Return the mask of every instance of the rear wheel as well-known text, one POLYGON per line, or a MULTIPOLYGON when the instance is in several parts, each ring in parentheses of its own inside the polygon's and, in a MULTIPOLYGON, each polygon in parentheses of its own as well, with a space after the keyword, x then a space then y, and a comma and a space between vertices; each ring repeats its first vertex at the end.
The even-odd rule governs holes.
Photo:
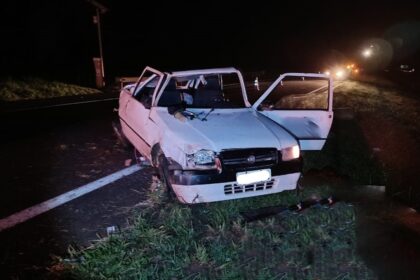
POLYGON ((128 150, 132 146, 124 134, 120 123, 116 121, 112 121, 112 126, 115 134, 119 142, 120 142, 124 149, 128 150))

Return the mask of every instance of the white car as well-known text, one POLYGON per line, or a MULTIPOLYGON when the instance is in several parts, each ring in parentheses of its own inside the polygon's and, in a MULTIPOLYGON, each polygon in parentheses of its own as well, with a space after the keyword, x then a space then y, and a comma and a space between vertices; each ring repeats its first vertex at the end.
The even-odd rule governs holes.
POLYGON ((171 72, 162 72, 146 66, 137 83, 125 86, 121 91, 119 102, 119 116, 123 134, 141 154, 159 169, 162 179, 180 202, 189 204, 218 201, 271 194, 296 188, 302 165, 301 150, 321 150, 329 133, 333 118, 332 105, 332 81, 327 75, 291 73, 280 75, 261 96, 252 104, 248 101, 247 90, 242 74, 236 68, 226 68, 171 72), (302 101, 309 96, 314 100, 309 107, 302 101), (284 95, 281 91, 288 88, 292 94, 284 95), (280 94, 281 100, 272 101, 280 94))

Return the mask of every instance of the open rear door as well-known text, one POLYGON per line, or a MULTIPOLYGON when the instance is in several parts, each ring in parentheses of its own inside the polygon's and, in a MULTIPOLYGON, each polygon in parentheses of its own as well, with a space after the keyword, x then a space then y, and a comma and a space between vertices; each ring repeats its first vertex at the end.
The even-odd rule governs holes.
POLYGON ((264 93, 253 105, 254 108, 283 127, 298 139, 302 150, 321 150, 324 145, 331 127, 333 118, 332 104, 333 96, 333 82, 331 78, 322 74, 288 73, 279 76, 264 93))

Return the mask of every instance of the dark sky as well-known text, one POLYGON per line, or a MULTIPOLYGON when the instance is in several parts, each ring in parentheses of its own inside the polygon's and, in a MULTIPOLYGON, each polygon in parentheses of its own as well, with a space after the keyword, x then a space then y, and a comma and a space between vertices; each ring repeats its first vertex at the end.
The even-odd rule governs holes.
MULTIPOLYGON (((234 66, 244 70, 307 71, 318 71, 336 60, 359 60, 361 48, 375 38, 382 39, 392 48, 386 64, 407 63, 418 63, 420 48, 420 5, 419 1, 274 1, 270 2, 220 1, 154 1, 98 0, 110 9, 102 16, 105 69, 108 78, 120 75, 137 75, 145 65, 172 70, 202 67, 234 66)), ((49 77, 84 83, 92 82, 94 78, 92 57, 98 55, 98 44, 96 27, 93 23, 92 17, 95 11, 90 4, 83 0, 39 1, 15 1, 2 1, 0 15, 0 29, 1 39, 0 50, 1 76, 22 75, 49 77)))

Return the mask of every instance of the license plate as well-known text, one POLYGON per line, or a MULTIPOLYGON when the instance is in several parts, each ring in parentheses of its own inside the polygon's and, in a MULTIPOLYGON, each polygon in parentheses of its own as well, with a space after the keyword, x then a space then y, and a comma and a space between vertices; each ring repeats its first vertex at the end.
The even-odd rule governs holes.
POLYGON ((241 185, 246 185, 269 180, 271 177, 271 169, 264 169, 260 170, 248 171, 242 172, 238 172, 236 175, 236 179, 238 184, 241 185))

